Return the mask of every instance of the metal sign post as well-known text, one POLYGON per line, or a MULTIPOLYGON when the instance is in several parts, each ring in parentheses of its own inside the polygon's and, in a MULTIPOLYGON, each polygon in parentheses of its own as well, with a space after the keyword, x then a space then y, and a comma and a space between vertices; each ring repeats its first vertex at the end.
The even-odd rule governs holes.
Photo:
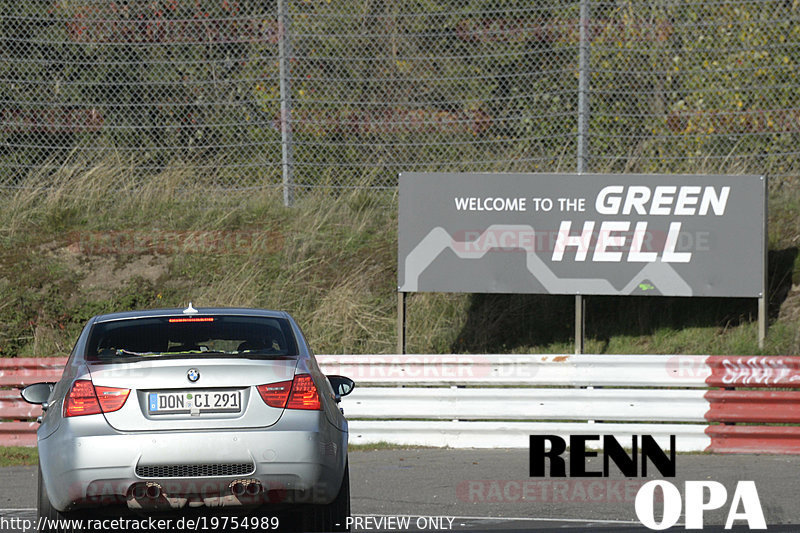
POLYGON ((585 347, 584 342, 585 338, 584 334, 585 322, 585 301, 581 295, 576 295, 575 300, 575 354, 580 354, 584 353, 585 347))
POLYGON ((407 349, 406 342, 406 313, 407 309, 406 304, 406 293, 404 292, 398 291, 397 316, 397 350, 398 354, 405 354, 407 349))

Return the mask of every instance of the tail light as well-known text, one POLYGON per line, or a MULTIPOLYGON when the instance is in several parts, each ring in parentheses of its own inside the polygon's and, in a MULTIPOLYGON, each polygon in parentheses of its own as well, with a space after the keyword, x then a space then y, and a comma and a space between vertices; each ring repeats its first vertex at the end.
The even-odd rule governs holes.
POLYGON ((317 389, 311 376, 307 374, 300 374, 295 376, 292 381, 285 381, 262 385, 257 386, 257 390, 266 404, 272 407, 292 409, 311 410, 321 410, 321 406, 317 389))
POLYGON ((293 382, 292 390, 287 405, 287 409, 320 410, 321 406, 317 389, 311 376, 307 374, 296 375, 293 382))
POLYGON ((113 412, 119 410, 125 403, 130 392, 129 389, 116 388, 112 387, 94 386, 91 380, 75 380, 66 401, 65 417, 70 417, 113 412))
POLYGON ((256 386, 263 401, 270 407, 285 408, 286 404, 292 385, 292 381, 285 381, 280 382, 256 386))

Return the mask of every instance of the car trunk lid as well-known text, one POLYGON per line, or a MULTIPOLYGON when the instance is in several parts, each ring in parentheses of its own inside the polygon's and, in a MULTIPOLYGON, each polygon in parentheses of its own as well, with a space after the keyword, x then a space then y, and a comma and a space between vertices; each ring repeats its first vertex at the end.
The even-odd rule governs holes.
POLYGON ((285 356, 267 359, 221 358, 155 358, 136 362, 96 363, 88 365, 94 387, 109 387, 130 389, 129 397, 121 409, 103 414, 110 425, 119 431, 187 430, 198 429, 237 429, 267 427, 278 421, 284 409, 267 405, 262 399, 256 386, 293 380, 298 357, 285 356))

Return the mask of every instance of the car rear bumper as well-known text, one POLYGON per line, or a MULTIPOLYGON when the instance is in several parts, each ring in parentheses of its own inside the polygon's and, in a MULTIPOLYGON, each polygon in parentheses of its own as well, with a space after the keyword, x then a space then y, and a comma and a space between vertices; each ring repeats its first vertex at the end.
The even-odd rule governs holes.
POLYGON ((58 431, 39 441, 40 458, 47 492, 53 506, 61 511, 116 502, 126 502, 133 508, 171 509, 202 505, 218 507, 253 505, 264 503, 328 503, 335 498, 341 483, 346 459, 347 435, 327 423, 322 412, 316 417, 307 412, 286 411, 279 422, 269 428, 257 429, 122 433, 108 428, 98 435, 96 415, 62 420, 58 431), (257 494, 234 495, 236 481, 261 485, 257 494), (159 497, 132 498, 138 487, 159 486, 159 497))

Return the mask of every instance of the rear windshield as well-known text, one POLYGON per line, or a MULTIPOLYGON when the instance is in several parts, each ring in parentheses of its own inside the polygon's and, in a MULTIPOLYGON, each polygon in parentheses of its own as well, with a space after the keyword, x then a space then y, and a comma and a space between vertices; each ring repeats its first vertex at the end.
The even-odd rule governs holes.
POLYGON ((87 361, 110 361, 119 359, 169 357, 173 358, 207 356, 254 358, 273 358, 279 356, 297 356, 297 346, 288 320, 280 318, 242 316, 180 316, 118 320, 99 323, 93 326, 89 339, 86 357, 87 361))

